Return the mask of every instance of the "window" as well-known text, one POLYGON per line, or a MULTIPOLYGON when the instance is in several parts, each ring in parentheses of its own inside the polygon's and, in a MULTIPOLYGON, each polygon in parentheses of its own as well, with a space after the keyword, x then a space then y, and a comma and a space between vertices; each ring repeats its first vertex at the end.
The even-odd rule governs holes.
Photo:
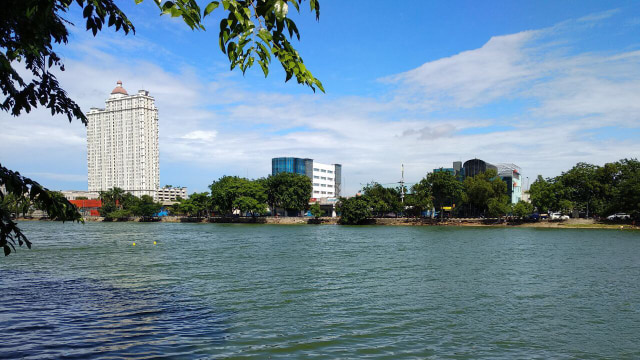
POLYGON ((329 192, 326 194, 330 195, 333 195, 333 192, 329 192))
POLYGON ((329 170, 326 172, 333 174, 333 171, 329 170))
POLYGON ((314 179, 318 179, 321 177, 317 176, 313 176, 314 179))
POLYGON ((314 191, 315 194, 319 194, 319 191, 314 191))
POLYGON ((319 171, 319 169, 317 168, 313 168, 313 171, 319 171))
POLYGON ((328 187, 332 187, 334 186, 330 184, 328 185, 326 186, 328 187))
POLYGON ((328 170, 322 169, 321 172, 326 173, 327 171, 328 170))
POLYGON ((332 178, 327 178, 327 180, 331 181, 335 180, 332 178))
POLYGON ((321 194, 326 194, 326 191, 322 191, 321 194))
POLYGON ((319 186, 319 183, 313 183, 313 186, 319 186))
POLYGON ((322 180, 326 180, 328 178, 324 177, 321 177, 322 180))
POLYGON ((321 187, 325 187, 328 185, 325 184, 321 184, 321 187))

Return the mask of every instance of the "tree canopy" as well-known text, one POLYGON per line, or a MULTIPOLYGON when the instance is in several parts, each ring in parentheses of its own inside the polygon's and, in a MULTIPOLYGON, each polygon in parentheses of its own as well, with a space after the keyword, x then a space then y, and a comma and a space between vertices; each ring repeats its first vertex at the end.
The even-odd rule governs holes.
POLYGON ((470 215, 488 214, 493 217, 498 217, 506 214, 509 210, 506 206, 511 203, 509 197, 506 193, 507 189, 507 185, 498 175, 495 169, 490 169, 485 172, 472 177, 467 177, 464 181, 463 201, 468 207, 470 215))
POLYGON ((430 187, 434 205, 441 210, 441 216, 443 216, 442 208, 446 205, 453 206, 462 196, 464 188, 461 182, 456 179, 454 175, 444 171, 440 171, 438 172, 433 172, 428 174, 426 178, 426 183, 430 187))
POLYGON ((618 212, 628 213, 640 219, 640 162, 636 159, 620 159, 622 160, 600 166, 584 163, 579 163, 571 169, 556 177, 544 179, 541 175, 532 184, 529 191, 532 203, 540 212, 555 211, 571 212, 575 210, 583 213, 587 216, 595 215, 606 216, 618 212))
POLYGON ((341 198, 337 206, 337 209, 340 214, 340 223, 347 225, 356 225, 361 224, 368 218, 372 217, 371 205, 366 197, 359 196, 348 198, 341 198))
POLYGON ((282 172, 275 175, 271 175, 264 179, 263 184, 266 191, 267 201, 272 208, 278 207, 299 212, 309 208, 309 201, 312 195, 313 188, 311 180, 307 176, 293 173, 282 172))

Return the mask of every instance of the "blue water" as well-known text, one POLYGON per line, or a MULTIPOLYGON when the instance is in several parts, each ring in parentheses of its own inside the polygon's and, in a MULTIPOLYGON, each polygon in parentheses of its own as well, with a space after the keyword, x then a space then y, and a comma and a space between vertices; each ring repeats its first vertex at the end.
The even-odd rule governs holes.
POLYGON ((84 225, 29 221, 21 225, 34 243, 33 250, 21 249, 0 261, 0 358, 135 358, 259 358, 452 358, 456 359, 569 358, 640 358, 640 233, 631 231, 510 228, 376 227, 129 223, 88 223, 84 225))

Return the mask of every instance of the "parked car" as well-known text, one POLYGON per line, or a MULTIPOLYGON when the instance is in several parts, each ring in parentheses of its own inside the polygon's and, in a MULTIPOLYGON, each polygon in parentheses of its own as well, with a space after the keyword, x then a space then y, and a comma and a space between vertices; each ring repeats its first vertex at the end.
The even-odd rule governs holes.
POLYGON ((552 220, 568 220, 570 217, 568 215, 564 215, 560 213, 550 213, 550 217, 548 217, 552 220))
POLYGON ((615 213, 617 214, 610 215, 606 218, 609 220, 627 220, 631 218, 629 214, 621 213, 615 213))

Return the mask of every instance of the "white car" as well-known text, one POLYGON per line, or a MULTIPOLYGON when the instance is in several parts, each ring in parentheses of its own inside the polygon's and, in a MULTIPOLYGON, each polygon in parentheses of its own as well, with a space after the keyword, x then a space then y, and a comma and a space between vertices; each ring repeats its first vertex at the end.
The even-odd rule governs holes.
POLYGON ((607 217, 608 220, 625 220, 630 219, 630 215, 628 214, 621 213, 617 213, 607 217))
POLYGON ((570 217, 567 215, 563 215, 560 213, 550 213, 549 215, 549 219, 552 220, 568 220, 570 217))

